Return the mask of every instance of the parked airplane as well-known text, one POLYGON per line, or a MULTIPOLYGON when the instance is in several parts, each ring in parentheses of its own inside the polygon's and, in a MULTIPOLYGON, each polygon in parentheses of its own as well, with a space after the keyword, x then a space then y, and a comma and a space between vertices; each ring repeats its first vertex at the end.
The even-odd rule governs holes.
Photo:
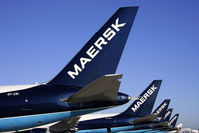
MULTIPOLYGON (((78 131, 75 133, 85 133, 89 132, 97 133, 97 132, 101 133, 106 132, 104 133, 111 132, 116 132, 124 130, 127 130, 128 128, 132 128, 136 126, 136 125, 143 124, 149 121, 153 121, 158 116, 156 115, 151 115, 151 112, 157 96, 162 81, 160 80, 154 80, 140 95, 138 99, 134 101, 132 105, 125 111, 121 113, 118 115, 112 117, 108 117, 83 121, 78 122, 76 127, 75 127, 78 131)), ((50 131, 57 131, 52 127, 50 127, 50 131)))
POLYGON ((168 114, 167 112, 169 111, 167 111, 170 101, 170 99, 165 99, 156 109, 152 114, 153 115, 157 115, 157 118, 153 121, 154 120, 148 121, 143 122, 143 124, 137 125, 132 128, 128 128, 124 129, 123 127, 123 131, 129 131, 133 133, 134 132, 145 132, 154 131, 153 128, 158 124, 164 121, 164 117, 165 119, 169 119, 167 117, 169 117, 169 115, 167 115, 165 114, 168 114), (165 118, 165 115, 167 116, 165 118))
MULTIPOLYGON (((152 126, 148 125, 147 124, 145 129, 144 126, 142 129, 132 130, 127 130, 131 133, 169 133, 167 132, 171 133, 175 133, 175 132, 180 130, 182 127, 182 125, 181 124, 176 127, 175 127, 179 114, 177 114, 169 121, 173 109, 168 109, 165 114, 163 118, 160 121, 159 119, 159 124, 158 122, 156 126, 156 124, 152 124, 152 126)), ((125 133, 123 132, 117 132, 120 133, 125 133)))
POLYGON ((167 124, 160 128, 155 130, 152 131, 154 132, 150 131, 146 133, 168 133, 166 132, 174 133, 179 131, 180 129, 181 131, 182 125, 183 124, 181 124, 176 127, 175 128, 179 115, 180 114, 175 114, 171 119, 170 121, 167 121, 167 124))
MULTIPOLYGON (((64 122, 67 123, 66 125, 58 123, 59 124, 48 125, 37 128, 35 128, 29 131, 31 131, 35 133, 39 132, 40 133, 42 132, 45 133, 47 130, 48 132, 50 127, 51 132, 75 132, 75 130, 77 130, 81 125, 80 121, 82 120, 78 121, 80 117, 74 117, 76 118, 68 119, 64 122), (77 124, 78 122, 78 126, 76 126, 77 124)), ((153 113, 154 115, 158 115, 158 118, 164 117, 163 116, 166 112, 170 102, 170 99, 167 99, 163 101, 157 108, 153 113)), ((129 129, 129 127, 124 127, 120 128, 120 127, 118 128, 114 128, 114 131, 121 131, 122 128, 124 130, 125 128, 129 129)), ((95 117, 93 118, 89 118, 92 119, 100 119, 99 115, 98 118, 94 118, 97 117, 93 115, 89 115, 89 117, 95 117)), ((85 130, 82 132, 96 132, 96 130, 85 130)), ((114 116, 109 114, 106 118, 107 118, 111 119, 110 118, 114 117, 114 116)), ((84 121, 84 122, 88 120, 88 119, 82 121, 84 121)), ((84 116, 87 117, 88 117, 88 115, 84 116)), ((90 124, 86 125, 89 126, 90 126, 90 124)), ((143 125, 140 126, 143 127, 143 125)), ((101 117, 102 118, 104 115, 101 117)), ((132 104, 131 106, 133 106, 132 104)))
POLYGON ((164 126, 168 124, 168 122, 165 125, 165 121, 167 121, 170 119, 171 113, 172 112, 171 109, 167 110, 170 102, 170 99, 165 99, 167 100, 164 100, 152 114, 155 115, 157 114, 158 115, 156 119, 153 121, 150 122, 152 123, 143 124, 145 125, 136 126, 136 129, 135 127, 131 129, 128 129, 128 131, 131 131, 136 130, 134 131, 141 130, 145 130, 143 131, 151 130, 155 128, 164 126))
POLYGON ((66 119, 77 116, 101 110, 126 103, 130 100, 129 96, 122 93, 117 93, 121 82, 117 80, 123 76, 121 75, 114 74, 116 70, 122 53, 135 17, 138 9, 138 7, 126 7, 118 9, 114 15, 105 23, 99 31, 94 34, 94 35, 76 55, 63 69, 60 73, 48 82, 40 85, 9 86, 1 86, 0 89, 0 131, 17 131, 23 129, 31 128, 58 121, 64 123, 66 119))
POLYGON ((176 124, 179 117, 179 114, 175 114, 169 122, 168 124, 169 130, 170 131, 174 130, 178 130, 181 129, 182 125, 182 124, 176 127, 176 124))
POLYGON ((134 130, 137 131, 138 131, 142 132, 144 128, 144 133, 145 132, 149 133, 160 132, 160 131, 163 132, 163 128, 164 130, 167 126, 168 128, 168 123, 172 113, 173 109, 169 108, 171 109, 169 109, 166 111, 164 111, 163 115, 160 119, 156 119, 156 121, 153 121, 155 122, 147 125, 143 128, 138 130, 134 130))
POLYGON ((162 118, 158 121, 157 122, 157 123, 154 127, 154 128, 163 127, 168 125, 168 122, 171 116, 173 109, 171 108, 169 109, 168 109, 162 118))

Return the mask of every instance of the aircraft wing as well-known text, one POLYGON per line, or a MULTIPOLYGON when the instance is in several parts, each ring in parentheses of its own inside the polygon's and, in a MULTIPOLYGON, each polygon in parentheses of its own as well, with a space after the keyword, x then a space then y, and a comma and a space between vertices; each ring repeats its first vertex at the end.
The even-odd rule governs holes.
POLYGON ((114 102, 116 99, 118 93, 119 87, 121 82, 117 79, 121 79, 122 78, 122 74, 107 74, 109 75, 105 75, 92 82, 83 88, 73 95, 68 98, 61 99, 61 101, 66 102, 72 103, 85 102, 101 100, 109 101, 114 102))
POLYGON ((153 115, 149 115, 147 116, 141 117, 133 121, 131 121, 135 124, 142 124, 154 122, 158 115, 156 114, 157 115, 151 114, 153 115))
POLYGON ((80 118, 81 117, 73 117, 75 118, 66 119, 59 122, 49 127, 49 130, 52 132, 65 132, 63 131, 67 132, 66 131, 68 132, 74 129, 75 130, 74 128, 80 118))

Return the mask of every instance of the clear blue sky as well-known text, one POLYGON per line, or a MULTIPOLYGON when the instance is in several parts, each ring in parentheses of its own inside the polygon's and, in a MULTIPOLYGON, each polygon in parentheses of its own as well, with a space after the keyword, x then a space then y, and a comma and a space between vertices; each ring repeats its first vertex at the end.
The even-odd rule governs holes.
MULTIPOLYGON (((76 53, 118 8, 124 6, 130 6, 139 5, 140 7, 119 65, 117 73, 124 73, 120 90, 132 96, 137 96, 153 79, 163 79, 163 83, 155 107, 159 104, 166 98, 172 98, 170 106, 174 108, 174 113, 180 113, 180 117, 179 122, 184 124, 184 127, 198 128, 199 118, 199 100, 198 96, 199 92, 199 0, 104 0, 73 0, 69 1, 63 0, 1 0, 0 5, 0 85, 31 84, 37 81, 40 83, 44 82, 55 76, 76 53)), ((120 107, 105 112, 120 112, 127 108, 129 104, 120 107)))

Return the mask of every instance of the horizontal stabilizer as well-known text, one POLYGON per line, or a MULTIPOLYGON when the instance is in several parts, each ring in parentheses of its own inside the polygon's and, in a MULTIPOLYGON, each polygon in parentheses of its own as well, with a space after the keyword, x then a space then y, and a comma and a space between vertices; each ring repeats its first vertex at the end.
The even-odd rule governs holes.
POLYGON ((168 126, 168 122, 159 122, 161 123, 156 123, 158 124, 154 127, 167 127, 168 126))
POLYGON ((131 121, 135 124, 144 124, 154 122, 158 115, 155 115, 153 114, 148 116, 142 117, 141 117, 133 121, 131 121))
POLYGON ((66 99, 62 99, 61 101, 73 103, 83 102, 98 101, 102 101, 102 100, 114 102, 116 99, 118 93, 119 85, 120 87, 120 82, 121 81, 117 80, 122 78, 122 74, 108 74, 110 75, 105 75, 94 81, 85 87, 80 90, 76 93, 70 97, 66 99))
POLYGON ((75 118, 67 119, 63 120, 49 127, 50 131, 53 132, 68 132, 74 128, 80 118, 81 117, 73 117, 75 118))

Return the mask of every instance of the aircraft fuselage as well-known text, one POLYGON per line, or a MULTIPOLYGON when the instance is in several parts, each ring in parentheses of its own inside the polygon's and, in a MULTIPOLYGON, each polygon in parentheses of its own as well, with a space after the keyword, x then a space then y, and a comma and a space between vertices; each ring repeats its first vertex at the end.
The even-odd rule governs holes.
POLYGON ((1 106, 0 115, 0 131, 14 131, 28 128, 42 125, 54 122, 68 118, 80 115, 97 111, 107 108, 111 106, 115 106, 123 104, 129 101, 127 95, 122 93, 118 93, 117 99, 115 102, 99 101, 95 101, 83 103, 72 103, 62 102, 61 99, 69 97, 77 92, 81 87, 76 87, 57 85, 46 85, 41 85, 26 89, 6 92, 0 94, 0 108, 1 106))

